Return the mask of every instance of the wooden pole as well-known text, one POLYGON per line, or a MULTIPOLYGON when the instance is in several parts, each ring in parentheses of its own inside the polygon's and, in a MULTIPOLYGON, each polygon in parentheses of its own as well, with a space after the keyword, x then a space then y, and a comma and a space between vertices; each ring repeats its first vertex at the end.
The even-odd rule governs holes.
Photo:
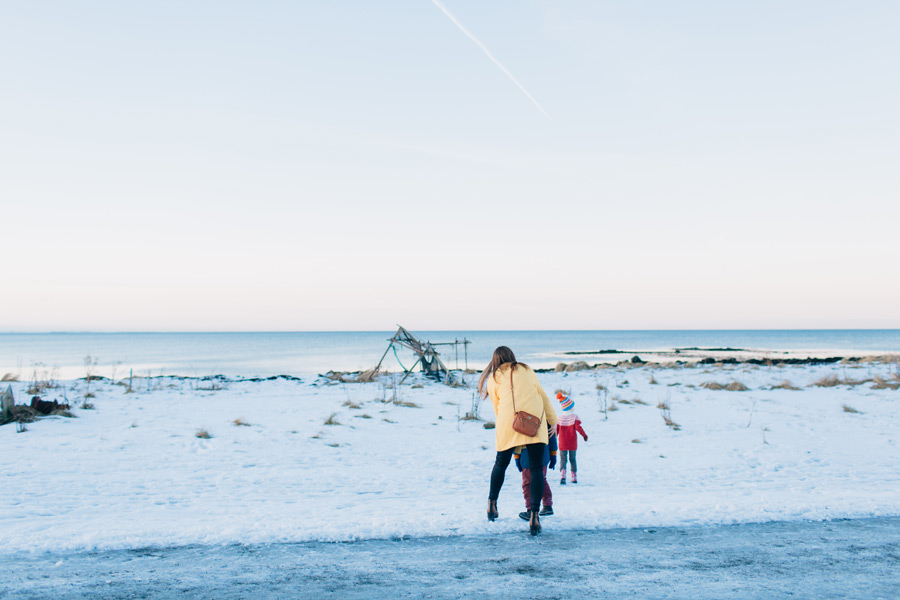
POLYGON ((384 359, 393 346, 393 341, 391 341, 386 350, 379 361, 375 368, 376 373, 378 371, 384 359))
POLYGON ((404 376, 400 381, 397 386, 402 385, 402 384, 409 375, 412 372, 416 365, 418 365, 421 360, 421 356, 413 365, 409 370, 405 372, 404 376))

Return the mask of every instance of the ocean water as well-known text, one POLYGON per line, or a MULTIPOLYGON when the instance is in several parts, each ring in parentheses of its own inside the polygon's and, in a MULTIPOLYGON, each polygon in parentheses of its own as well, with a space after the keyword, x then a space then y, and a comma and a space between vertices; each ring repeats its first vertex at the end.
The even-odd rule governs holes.
MULTIPOLYGON (((331 370, 355 371, 374 367, 386 349, 392 332, 244 332, 224 333, 0 333, 0 374, 13 373, 25 380, 36 370, 52 370, 61 378, 84 377, 86 356, 97 362, 97 374, 122 376, 132 369, 136 375, 189 375, 266 376, 278 374, 309 376, 331 370)), ((689 347, 754 349, 764 351, 832 351, 836 354, 900 352, 900 330, 692 330, 672 331, 412 331, 417 336, 435 343, 469 339, 468 347, 439 346, 444 362, 451 368, 484 368, 496 346, 505 345, 513 349, 518 359, 537 367, 550 367, 562 360, 569 362, 578 358, 563 353, 614 349, 628 352, 655 351, 689 347)), ((415 359, 409 351, 386 355, 384 365, 391 370, 399 370, 401 364, 410 367, 415 359)))

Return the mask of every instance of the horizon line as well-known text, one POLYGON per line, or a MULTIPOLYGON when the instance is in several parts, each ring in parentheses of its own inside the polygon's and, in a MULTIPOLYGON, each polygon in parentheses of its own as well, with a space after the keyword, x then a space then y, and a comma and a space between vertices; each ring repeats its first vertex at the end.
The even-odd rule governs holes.
MULTIPOLYGON (((804 328, 668 328, 579 329, 437 329, 404 327, 407 329, 430 332, 457 332, 474 333, 519 332, 547 333, 552 332, 724 332, 775 331, 808 331, 812 332, 831 331, 900 331, 898 327, 868 327, 864 328, 842 327, 804 328)), ((326 330, 321 330, 51 330, 47 331, 25 330, 10 330, 0 331, 0 335, 79 335, 88 334, 111 335, 134 334, 286 334, 309 333, 392 333, 394 329, 364 329, 326 330)))

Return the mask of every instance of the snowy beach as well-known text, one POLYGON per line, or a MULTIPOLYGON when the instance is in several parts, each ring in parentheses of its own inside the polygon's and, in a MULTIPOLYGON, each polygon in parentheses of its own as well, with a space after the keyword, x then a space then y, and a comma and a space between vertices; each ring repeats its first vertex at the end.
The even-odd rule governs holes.
MULTIPOLYGON (((66 380, 40 394, 46 400, 69 398, 76 418, 48 417, 29 424, 21 434, 13 423, 0 427, 0 442, 7 458, 0 467, 0 552, 7 554, 200 545, 388 539, 508 533, 525 530, 516 513, 524 509, 519 473, 511 466, 499 501, 500 519, 490 524, 485 517, 488 476, 494 455, 494 432, 484 426, 494 418, 488 402, 478 403, 480 420, 462 418, 473 409, 475 375, 465 375, 466 387, 452 388, 415 375, 397 387, 398 376, 386 375, 371 383, 345 383, 321 377, 251 381, 182 379, 174 376, 134 380, 132 394, 119 382, 91 382, 91 409, 80 408, 87 390, 85 380, 66 380)), ((591 440, 579 448, 579 484, 560 486, 556 472, 549 472, 556 514, 545 519, 545 531, 722 524, 900 516, 900 432, 898 364, 889 360, 786 366, 735 364, 689 365, 631 365, 539 374, 546 391, 569 390, 591 440)), ((17 404, 27 403, 29 382, 12 382, 17 404)))

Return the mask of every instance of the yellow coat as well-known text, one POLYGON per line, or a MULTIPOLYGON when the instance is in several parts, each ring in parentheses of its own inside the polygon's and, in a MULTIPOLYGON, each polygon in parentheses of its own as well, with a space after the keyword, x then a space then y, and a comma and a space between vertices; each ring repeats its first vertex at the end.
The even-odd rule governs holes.
POLYGON ((514 412, 510 381, 510 363, 505 363, 487 379, 487 390, 492 402, 496 418, 495 434, 496 438, 496 448, 498 452, 517 446, 533 443, 548 443, 547 424, 555 425, 558 419, 551 401, 541 386, 537 376, 531 368, 519 364, 513 373, 513 383, 515 391, 515 409, 521 411, 525 411, 539 417, 544 415, 536 437, 527 437, 515 431, 512 426, 514 412))

